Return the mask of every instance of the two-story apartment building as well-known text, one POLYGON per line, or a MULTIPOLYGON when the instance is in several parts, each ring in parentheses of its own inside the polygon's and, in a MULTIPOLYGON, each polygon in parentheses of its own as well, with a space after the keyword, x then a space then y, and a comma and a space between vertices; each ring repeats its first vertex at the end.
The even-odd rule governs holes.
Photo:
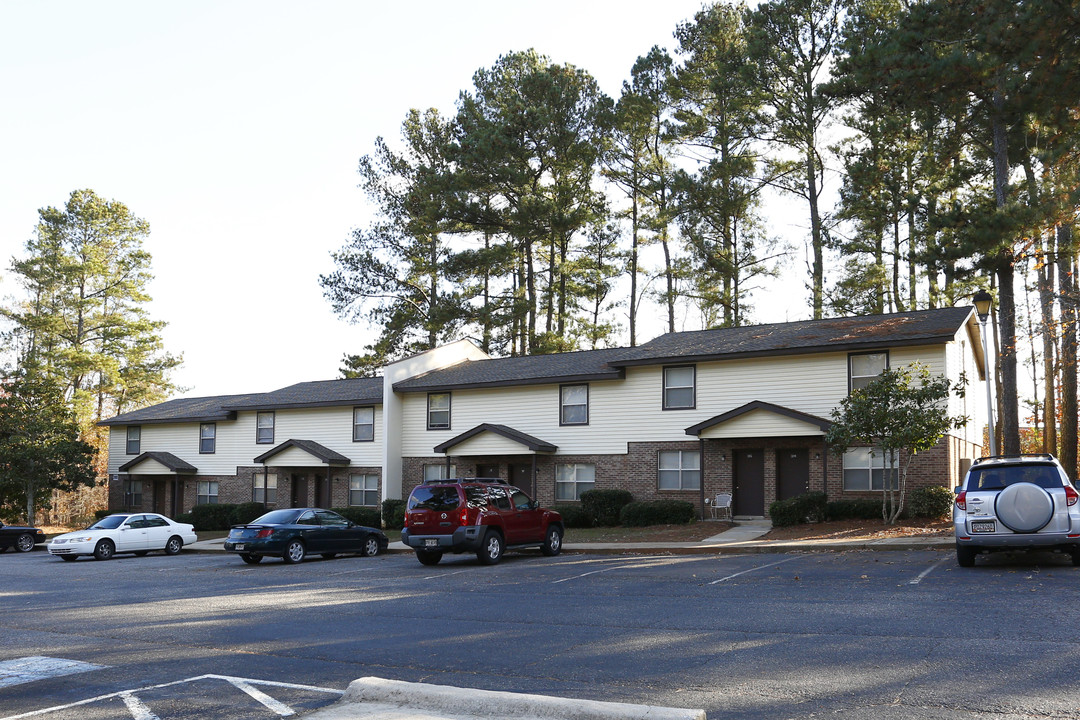
POLYGON ((969 461, 980 454, 986 411, 981 382, 986 369, 972 308, 948 308, 890 315, 819 320, 667 334, 638 347, 491 359, 465 340, 387 366, 382 378, 303 383, 265 394, 176 400, 112 418, 110 450, 111 505, 181 512, 200 502, 264 501, 272 505, 377 505, 381 499, 403 497, 424 478, 452 476, 500 476, 525 489, 545 504, 576 501, 590 487, 626 488, 638 499, 679 498, 701 506, 717 492, 733 492, 735 515, 764 516, 770 501, 822 489, 832 498, 864 496, 882 487, 885 461, 865 447, 837 456, 823 442, 832 411, 851 390, 870 381, 884 369, 918 361, 954 380, 966 377, 968 393, 950 401, 949 413, 970 417, 967 427, 944 438, 935 449, 917 456, 911 484, 954 486, 969 461))

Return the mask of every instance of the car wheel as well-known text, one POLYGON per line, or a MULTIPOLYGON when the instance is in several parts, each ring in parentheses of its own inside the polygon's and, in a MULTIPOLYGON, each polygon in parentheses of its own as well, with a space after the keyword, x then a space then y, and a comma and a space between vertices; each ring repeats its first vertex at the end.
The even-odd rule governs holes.
POLYGON ((421 564, 428 566, 433 566, 438 564, 442 558, 443 552, 418 550, 416 553, 417 558, 421 564))
POLYGON ((20 552, 29 552, 33 550, 36 544, 35 539, 30 533, 24 533, 18 537, 15 544, 15 548, 20 552))
POLYGON ((482 549, 477 554, 478 560, 485 565, 493 565, 499 562, 503 553, 503 540, 501 535, 495 531, 488 531, 483 541, 482 549))
POLYGON ((60 555, 59 557, 64 561, 71 562, 71 561, 75 561, 78 557, 77 555, 60 555))
POLYGON ((257 564, 261 562, 262 556, 258 555, 248 554, 241 554, 240 556, 243 561, 248 564, 257 564))
POLYGON ((306 555, 306 548, 303 542, 297 539, 289 541, 286 547, 283 555, 283 559, 286 563, 291 564, 299 563, 303 561, 306 555))
POLYGON ((362 556, 375 556, 379 554, 380 550, 380 545, 377 538, 369 535, 362 546, 361 553, 362 556))
POLYGON ((555 556, 561 553, 563 532, 558 526, 551 525, 548 529, 546 535, 544 544, 542 546, 542 553, 546 556, 555 556))
POLYGON ((167 542, 164 548, 165 555, 175 555, 181 552, 183 545, 182 539, 178 536, 171 536, 167 542))
POLYGON ((115 547, 112 541, 104 538, 103 540, 99 541, 94 550, 94 557, 98 560, 108 560, 112 558, 115 552, 115 547))
POLYGON ((337 553, 329 552, 327 553, 321 553, 321 557, 328 560, 333 559, 337 557, 337 553))
POLYGON ((969 546, 963 546, 958 543, 956 547, 956 553, 958 565, 962 567, 974 567, 975 563, 975 559, 978 552, 976 548, 969 546))
POLYGON ((1054 500, 1046 490, 1032 483, 1020 482, 1008 486, 998 494, 994 502, 996 515, 1004 526, 1016 533, 1035 533, 1047 525, 1053 516, 1054 510, 1054 500))

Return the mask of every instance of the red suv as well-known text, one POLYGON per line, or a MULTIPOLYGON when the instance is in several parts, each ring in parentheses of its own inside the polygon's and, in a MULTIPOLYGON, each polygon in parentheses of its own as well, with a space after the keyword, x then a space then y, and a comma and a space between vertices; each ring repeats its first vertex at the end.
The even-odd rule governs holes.
POLYGON ((539 547, 546 556, 559 555, 564 531, 562 517, 558 512, 542 508, 524 492, 500 479, 474 478, 428 481, 413 489, 407 503, 401 541, 416 551, 417 558, 423 565, 436 565, 445 553, 475 553, 481 563, 490 565, 499 562, 506 548, 539 547))

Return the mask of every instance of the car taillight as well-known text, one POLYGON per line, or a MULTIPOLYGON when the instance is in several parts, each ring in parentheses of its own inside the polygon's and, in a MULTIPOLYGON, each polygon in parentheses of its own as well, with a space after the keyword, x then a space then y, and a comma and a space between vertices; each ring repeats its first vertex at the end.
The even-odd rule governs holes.
POLYGON ((1065 488, 1067 506, 1071 506, 1075 505, 1080 497, 1075 489, 1067 485, 1065 488))
POLYGON ((269 528, 265 528, 259 530, 256 536, 258 538, 267 538, 271 536, 273 532, 273 530, 269 528))
POLYGON ((466 507, 460 509, 459 514, 459 520, 458 522, 459 526, 465 526, 469 524, 469 515, 468 508, 466 507))
POLYGON ((404 522, 403 527, 409 527, 409 519, 410 513, 406 512, 404 515, 404 522))
POLYGON ((965 491, 958 494, 955 500, 955 504, 958 509, 966 511, 966 491, 965 491))

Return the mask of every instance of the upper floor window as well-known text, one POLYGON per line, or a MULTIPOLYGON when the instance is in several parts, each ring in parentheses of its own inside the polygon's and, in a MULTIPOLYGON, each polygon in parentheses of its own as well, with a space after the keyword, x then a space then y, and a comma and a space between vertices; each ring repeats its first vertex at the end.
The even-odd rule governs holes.
POLYGON ((450 393, 430 393, 428 396, 427 419, 427 427, 429 430, 436 429, 450 429, 451 425, 450 417, 451 401, 450 393))
POLYGON ((583 492, 594 489, 595 485, 595 464, 557 464, 556 469, 556 500, 567 501, 579 501, 583 492))
POLYGON ((126 455, 139 455, 141 451, 141 426, 127 426, 126 431, 126 455))
POLYGON ((358 407, 353 409, 353 442, 374 441, 374 407, 358 407))
POLYGON ((257 429, 256 442, 260 444, 271 444, 274 442, 275 424, 275 413, 271 411, 266 412, 257 412, 257 429))
POLYGON ((663 372, 663 409, 691 409, 695 407, 696 401, 696 366, 678 366, 676 367, 664 367, 663 372))
POLYGON ((700 453, 696 451, 660 451, 659 455, 658 486, 660 490, 695 490, 700 488, 701 475, 700 470, 700 453))
POLYGON ((216 423, 200 423, 200 433, 199 450, 200 454, 212 454, 216 452, 216 423))
POLYGON ((560 425, 571 425, 588 424, 589 420, 588 404, 589 398, 589 385, 565 385, 560 387, 560 425))
POLYGON ((849 392, 863 388, 878 377, 888 366, 889 357, 887 352, 875 352, 869 353, 849 354, 849 392))
POLYGON ((380 500, 378 475, 370 474, 351 475, 349 479, 349 506, 379 507, 380 500))

